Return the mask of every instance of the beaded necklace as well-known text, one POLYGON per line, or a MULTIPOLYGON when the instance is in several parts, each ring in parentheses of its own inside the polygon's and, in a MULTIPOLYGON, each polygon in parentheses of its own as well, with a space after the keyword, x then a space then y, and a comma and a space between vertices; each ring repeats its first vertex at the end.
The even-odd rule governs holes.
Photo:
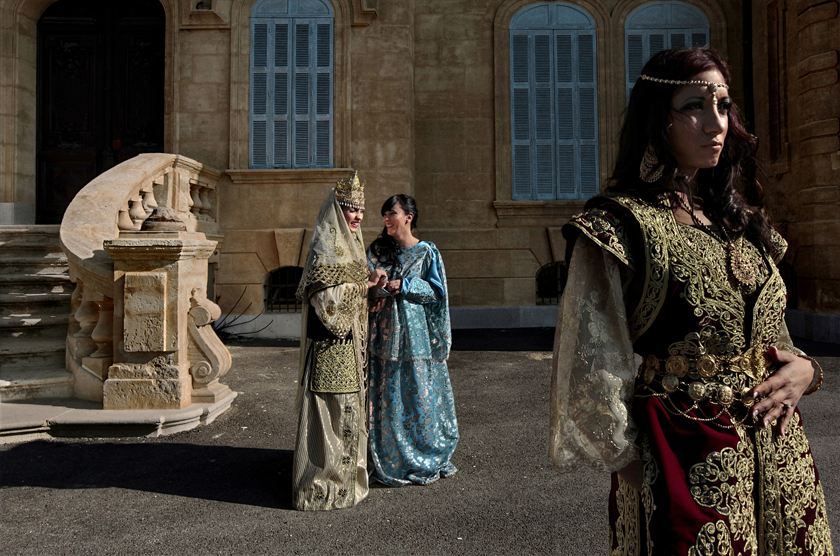
MULTIPOLYGON (((724 243, 729 253, 729 268, 731 273, 737 281, 746 286, 751 285, 756 281, 756 271, 749 259, 737 248, 726 230, 725 225, 717 224, 725 239, 724 243)), ((688 213, 695 224, 708 232, 713 237, 718 238, 718 236, 705 224, 698 219, 693 210, 692 211, 681 196, 676 194, 677 201, 682 209, 688 213)))

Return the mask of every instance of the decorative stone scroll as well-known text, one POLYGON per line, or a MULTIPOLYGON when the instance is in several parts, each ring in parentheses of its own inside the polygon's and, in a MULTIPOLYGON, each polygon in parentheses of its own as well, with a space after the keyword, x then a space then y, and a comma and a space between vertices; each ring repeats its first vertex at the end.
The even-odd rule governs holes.
POLYGON ((190 373, 193 379, 193 390, 192 399, 194 403, 213 403, 229 394, 229 387, 218 383, 218 379, 227 373, 233 362, 230 353, 218 337, 210 324, 219 318, 221 311, 218 305, 207 299, 205 288, 194 288, 190 299, 191 307, 189 314, 190 356, 190 373))

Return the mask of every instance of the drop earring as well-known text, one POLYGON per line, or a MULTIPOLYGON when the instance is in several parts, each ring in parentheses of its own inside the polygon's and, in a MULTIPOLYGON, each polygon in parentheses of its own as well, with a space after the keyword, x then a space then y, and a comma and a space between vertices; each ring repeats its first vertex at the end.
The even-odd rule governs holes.
POLYGON ((664 165, 661 165, 656 155, 653 145, 649 142, 644 155, 640 164, 639 178, 648 183, 654 183, 662 177, 664 165))

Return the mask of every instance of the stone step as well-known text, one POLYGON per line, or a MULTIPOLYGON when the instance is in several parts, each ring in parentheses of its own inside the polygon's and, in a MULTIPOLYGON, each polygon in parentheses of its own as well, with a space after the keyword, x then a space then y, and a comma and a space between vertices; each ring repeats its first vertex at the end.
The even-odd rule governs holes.
POLYGON ((0 370, 0 401, 6 401, 39 398, 52 398, 73 397, 73 375, 65 371, 63 365, 59 367, 48 367, 37 369, 31 369, 5 372, 0 370))
POLYGON ((46 318, 59 315, 65 315, 68 319, 70 315, 70 304, 69 295, 63 299, 52 301, 48 301, 36 299, 7 304, 0 300, 0 318, 5 317, 26 319, 30 322, 36 319, 42 318, 46 318))
POLYGON ((67 274, 30 274, 0 274, 0 294, 27 293, 72 293, 75 286, 69 279, 67 274))
POLYGON ((5 345, 10 339, 39 338, 59 338, 66 337, 69 324, 69 309, 65 312, 56 312, 56 314, 42 315, 33 314, 28 316, 21 314, 14 316, 0 316, 0 343, 5 345))
POLYGON ((30 227, 8 226, 0 226, 0 255, 5 255, 17 252, 36 252, 40 253, 46 251, 61 252, 59 237, 59 226, 36 226, 30 227))
POLYGON ((23 275, 34 274, 44 274, 57 275, 68 274, 69 269, 67 260, 62 253, 58 253, 50 252, 41 257, 33 256, 28 256, 24 257, 18 256, 0 256, 0 275, 4 275, 19 274, 23 275))
POLYGON ((14 241, 45 242, 54 242, 58 244, 60 225, 0 225, 0 244, 7 242, 14 241))
POLYGON ((60 292, 56 293, 48 292, 43 293, 16 293, 0 294, 0 313, 6 307, 34 308, 51 307, 66 307, 69 311, 69 303, 72 297, 72 293, 66 292, 60 292))
POLYGON ((0 379, 9 380, 6 376, 10 373, 28 372, 51 368, 64 369, 65 365, 66 342, 59 338, 17 338, 11 341, 5 341, 0 349, 0 379))

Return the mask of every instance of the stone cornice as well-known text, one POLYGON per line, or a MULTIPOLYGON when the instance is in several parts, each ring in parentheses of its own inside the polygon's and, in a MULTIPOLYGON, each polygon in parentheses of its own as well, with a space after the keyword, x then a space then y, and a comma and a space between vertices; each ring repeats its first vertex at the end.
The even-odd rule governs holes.
POLYGON ((291 183, 334 183, 341 179, 346 179, 353 170, 349 168, 314 168, 312 169, 230 169, 226 170, 234 185, 245 184, 291 183))

